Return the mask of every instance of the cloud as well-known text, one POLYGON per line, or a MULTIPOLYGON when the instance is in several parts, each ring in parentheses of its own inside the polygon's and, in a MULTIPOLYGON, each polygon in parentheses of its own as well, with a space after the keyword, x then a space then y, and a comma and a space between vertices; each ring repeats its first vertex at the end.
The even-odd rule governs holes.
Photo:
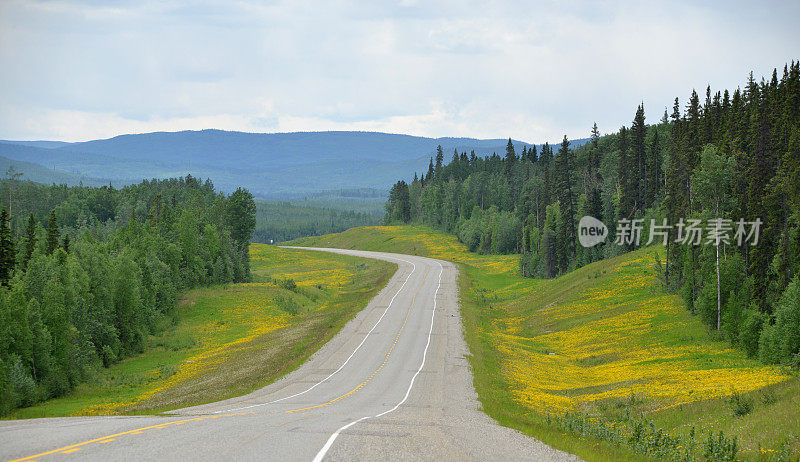
POLYGON ((586 136, 594 120, 606 132, 630 123, 637 104, 644 101, 649 121, 656 120, 676 95, 684 100, 693 87, 731 88, 742 83, 751 69, 760 76, 794 58, 800 44, 793 22, 800 11, 792 2, 775 2, 756 11, 727 3, 551 2, 352 2, 137 2, 11 1, 0 3, 0 91, 0 138, 77 140, 140 131, 215 128, 257 131, 365 129, 435 136, 513 137, 539 142, 586 136))

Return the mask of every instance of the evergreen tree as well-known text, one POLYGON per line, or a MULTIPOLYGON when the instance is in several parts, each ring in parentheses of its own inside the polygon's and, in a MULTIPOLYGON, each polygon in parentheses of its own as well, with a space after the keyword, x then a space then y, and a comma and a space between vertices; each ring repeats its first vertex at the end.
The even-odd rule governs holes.
POLYGON ((59 245, 60 233, 56 215, 55 214, 55 210, 51 210, 48 222, 46 232, 47 230, 46 250, 47 254, 52 254, 59 245))
POLYGON ((576 241, 575 204, 575 199, 573 191, 573 184, 572 173, 574 170, 574 152, 569 148, 570 144, 565 134, 559 150, 557 154, 555 163, 556 181, 555 185, 558 192, 562 215, 562 223, 561 228, 563 239, 560 243, 559 248, 560 264, 559 266, 562 270, 568 268, 574 258, 576 241))
POLYGON ((8 210, 4 206, 0 212, 0 284, 7 287, 15 266, 15 255, 16 257, 15 245, 10 227, 8 210))
POLYGON ((628 180, 632 182, 631 189, 636 192, 635 209, 644 211, 649 205, 646 201, 647 192, 646 175, 646 151, 645 144, 646 130, 643 104, 638 106, 630 131, 631 145, 631 153, 630 166, 634 169, 633 173, 628 180))
POLYGON ((542 202, 545 206, 551 203, 551 193, 553 184, 552 177, 552 151, 547 141, 543 146, 539 164, 541 165, 543 173, 543 187, 542 202))
POLYGON ((37 238, 36 237, 36 221, 32 212, 29 216, 25 233, 25 248, 23 256, 22 267, 27 268, 28 263, 32 257, 34 251, 36 247, 37 238))
POLYGON ((593 149, 594 148, 598 148, 598 144, 600 136, 600 133, 596 122, 594 122, 592 128, 590 136, 593 149))
POLYGON ((635 181, 636 173, 635 166, 631 158, 629 145, 628 130, 625 126, 620 128, 618 138, 618 148, 619 152, 618 161, 619 208, 618 218, 632 219, 636 207, 637 192, 635 181))
POLYGON ((648 173, 647 186, 648 184, 646 201, 648 205, 653 205, 660 196, 663 186, 663 176, 662 169, 663 159, 661 149, 661 142, 659 138, 659 131, 657 127, 653 132, 653 137, 650 144, 649 157, 647 163, 648 173))
POLYGON ((437 145, 436 158, 435 170, 434 170, 437 181, 441 180, 442 171, 444 158, 443 149, 441 145, 437 145))
POLYGON ((517 158, 512 140, 509 138, 506 148, 506 152, 504 160, 505 162, 505 171, 507 178, 511 179, 513 174, 515 163, 516 165, 517 158))
POLYGON ((596 171, 600 168, 600 164, 602 160, 602 153, 599 148, 599 143, 600 133, 597 125, 595 121, 592 127, 590 135, 591 143, 591 167, 596 171))

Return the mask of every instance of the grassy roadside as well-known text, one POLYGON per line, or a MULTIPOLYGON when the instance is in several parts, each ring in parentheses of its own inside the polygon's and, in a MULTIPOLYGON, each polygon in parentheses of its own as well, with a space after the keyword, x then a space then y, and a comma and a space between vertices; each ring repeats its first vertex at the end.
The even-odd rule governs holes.
POLYGON ((677 296, 662 292, 656 278, 654 264, 659 248, 648 248, 587 266, 552 281, 532 280, 518 277, 515 257, 473 255, 453 237, 422 227, 376 227, 354 229, 338 234, 294 241, 299 244, 391 251, 441 258, 459 263, 461 307, 478 394, 484 410, 502 424, 522 430, 554 446, 591 460, 631 460, 648 458, 724 460, 733 453, 733 442, 736 437, 736 457, 748 460, 796 460, 800 449, 800 380, 786 371, 750 360, 715 337, 699 321, 688 314, 677 296))
POLYGON ((16 411, 6 418, 24 418, 60 416, 158 413, 181 407, 211 402, 247 393, 264 386, 295 369, 339 331, 388 282, 397 265, 386 262, 318 252, 283 249, 255 243, 250 248, 253 283, 209 287, 189 291, 179 302, 179 322, 163 334, 150 337, 147 351, 100 372, 96 380, 82 385, 67 396, 16 411))

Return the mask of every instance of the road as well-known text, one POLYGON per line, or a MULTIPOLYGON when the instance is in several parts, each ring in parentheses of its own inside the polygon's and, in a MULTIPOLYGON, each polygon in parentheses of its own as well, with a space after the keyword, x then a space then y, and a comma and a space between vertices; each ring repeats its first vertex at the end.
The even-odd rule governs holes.
POLYGON ((244 396, 206 405, 178 410, 169 416, 91 417, 37 419, 0 422, 0 459, 7 460, 297 460, 575 460, 574 456, 553 449, 518 432, 500 426, 480 411, 466 357, 468 351, 463 339, 457 301, 456 268, 448 262, 406 255, 335 249, 314 249, 397 262, 399 269, 384 289, 333 339, 310 358, 302 367, 271 385, 244 396))

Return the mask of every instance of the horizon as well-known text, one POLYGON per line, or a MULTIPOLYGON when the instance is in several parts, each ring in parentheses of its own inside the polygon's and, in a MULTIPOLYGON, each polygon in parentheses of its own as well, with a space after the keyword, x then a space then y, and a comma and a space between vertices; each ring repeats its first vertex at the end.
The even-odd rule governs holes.
MULTIPOLYGON (((538 145, 547 143, 554 144, 555 142, 551 140, 540 142, 535 142, 518 139, 511 137, 499 137, 481 138, 465 136, 445 136, 433 137, 417 135, 406 133, 397 133, 368 130, 303 130, 284 132, 252 132, 237 130, 231 130, 212 128, 205 128, 201 129, 190 129, 170 131, 160 131, 129 133, 122 133, 105 138, 88 139, 72 141, 68 141, 60 139, 0 139, 0 142, 12 143, 17 142, 61 142, 70 144, 74 144, 95 141, 104 141, 126 136, 157 134, 171 134, 191 132, 218 131, 218 132, 235 133, 255 135, 282 135, 297 134, 320 133, 360 133, 390 135, 405 136, 429 139, 433 140, 450 139, 468 139, 480 141, 505 141, 510 139, 514 142, 520 142, 532 145, 538 145)), ((567 138, 570 142, 588 139, 590 137, 581 137, 579 138, 567 138)), ((602 132, 601 137, 607 134, 602 132)))

